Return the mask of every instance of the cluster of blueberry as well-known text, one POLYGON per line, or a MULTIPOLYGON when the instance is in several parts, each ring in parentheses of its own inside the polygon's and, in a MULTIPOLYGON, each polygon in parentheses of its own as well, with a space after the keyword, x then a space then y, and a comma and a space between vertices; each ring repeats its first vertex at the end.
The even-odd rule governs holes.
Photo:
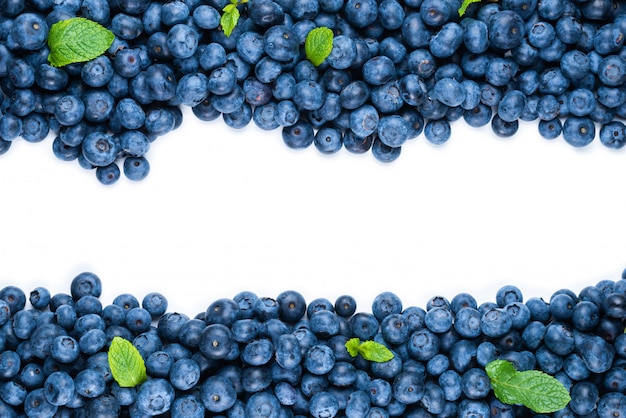
POLYGON ((462 19, 459 15, 460 0, 254 0, 238 2, 240 19, 229 37, 220 27, 220 13, 230 0, 178 0, 167 2, 144 0, 6 0, 0 18, 0 86, 4 95, 0 125, 0 154, 20 135, 27 141, 42 141, 52 130, 56 135, 52 147, 55 155, 64 160, 77 160, 83 168, 95 169, 98 180, 109 185, 120 178, 119 162, 124 157, 123 172, 134 181, 147 176, 150 167, 145 157, 152 140, 178 127, 182 121, 181 105, 189 106, 201 121, 222 118, 227 125, 239 129, 252 121, 263 130, 281 129, 286 145, 299 149, 314 144, 322 153, 333 153, 343 148, 359 154, 370 150, 381 162, 397 159, 403 143, 423 132, 427 140, 440 145, 450 138, 450 122, 462 118, 473 128, 490 124, 499 136, 514 135, 521 120, 538 120, 540 134, 547 138, 562 137, 574 146, 584 146, 595 138, 595 123, 600 124, 600 141, 614 149, 625 145, 625 128, 620 119, 626 116, 626 61, 623 44, 626 27, 626 3, 613 0, 504 0, 500 3, 472 4, 462 19), (106 54, 85 63, 54 67, 48 64, 47 30, 56 22, 80 15, 108 27, 116 37, 106 54), (303 44, 310 29, 327 26, 335 33, 330 56, 317 68, 305 57, 303 44))
POLYGON ((200 418, 206 416, 263 418, 313 417, 317 418, 348 417, 506 417, 539 416, 524 406, 504 404, 494 396, 485 366, 497 358, 510 361, 517 370, 540 370, 555 377, 571 394, 571 402, 554 417, 594 416, 612 418, 626 415, 626 336, 623 321, 626 316, 626 280, 603 280, 576 293, 565 288, 554 293, 548 302, 535 296, 524 301, 518 288, 511 285, 498 289, 493 302, 478 303, 471 295, 462 292, 449 300, 441 296, 430 298, 424 308, 404 306, 397 295, 384 291, 373 300, 370 312, 357 312, 355 298, 345 295, 332 302, 322 297, 307 303, 298 291, 285 291, 275 298, 260 297, 246 290, 229 299, 218 299, 193 318, 181 313, 167 312, 167 299, 154 291, 140 301, 131 294, 121 294, 105 307, 100 301, 101 281, 95 274, 86 271, 73 278, 70 294, 52 294, 42 286, 29 293, 30 308, 26 307, 27 296, 19 287, 7 286, 0 290, 0 417, 26 416, 30 418, 74 417, 145 417, 200 418), (131 341, 144 361, 148 378, 138 385, 122 387, 113 377, 107 349, 116 336, 131 341), (391 360, 377 362, 349 352, 345 343, 354 338, 387 346, 393 355, 391 360))

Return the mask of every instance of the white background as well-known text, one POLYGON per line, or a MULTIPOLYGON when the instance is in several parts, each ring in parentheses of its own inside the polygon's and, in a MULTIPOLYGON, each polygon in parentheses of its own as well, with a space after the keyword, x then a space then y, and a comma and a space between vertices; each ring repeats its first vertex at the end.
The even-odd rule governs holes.
POLYGON ((577 291, 602 279, 619 279, 626 264, 626 150, 615 151, 602 146, 598 139, 584 149, 575 149, 560 139, 548 141, 539 137, 535 123, 524 123, 516 136, 505 139, 494 136, 489 127, 471 129, 461 120, 452 125, 452 138, 443 146, 430 145, 422 135, 403 146, 401 158, 390 164, 378 163, 371 154, 355 155, 344 150, 333 156, 324 156, 313 147, 298 151, 286 148, 278 131, 265 132, 252 125, 240 131, 226 127, 222 121, 201 122, 186 110, 182 127, 154 142, 148 155, 153 170, 145 181, 134 183, 123 178, 114 186, 100 186, 93 172, 84 171, 76 162, 59 162, 51 152, 51 138, 35 145, 18 139, 0 161, 0 285, 18 285, 28 292, 35 286, 46 286, 53 292, 68 292, 71 279, 81 271, 94 271, 103 281, 102 303, 109 304, 118 293, 132 293, 141 299, 148 291, 159 291, 168 297, 170 310, 195 315, 217 298, 230 297, 245 289, 270 298, 287 289, 299 290, 308 300, 322 296, 331 300, 344 293, 356 296, 359 310, 370 311, 372 299, 381 291, 394 291, 406 305, 424 306, 429 297, 440 295, 450 298, 460 292, 470 292, 481 302, 494 299, 497 288, 508 283, 518 286, 527 298, 536 296, 548 299, 553 291, 566 287, 577 291))

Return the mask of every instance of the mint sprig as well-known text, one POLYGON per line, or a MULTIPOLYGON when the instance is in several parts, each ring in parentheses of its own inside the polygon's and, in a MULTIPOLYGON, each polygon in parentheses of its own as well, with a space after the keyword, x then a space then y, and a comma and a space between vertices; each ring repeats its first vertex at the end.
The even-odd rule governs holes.
POLYGON ((385 362, 393 359, 394 355, 386 346, 375 341, 368 340, 368 341, 361 342, 359 338, 352 338, 346 342, 345 346, 349 354, 353 357, 360 355, 366 360, 376 362, 385 362))
POLYGON ((98 23, 82 17, 76 17, 57 22, 51 26, 48 36, 48 44, 50 51, 48 56, 48 60, 52 66, 59 67, 69 64, 88 61, 102 55, 112 44, 115 36, 112 32, 98 23))
POLYGON ((114 379, 121 387, 133 387, 144 382, 147 378, 145 363, 141 355, 135 346, 129 341, 116 335, 111 342, 108 353, 108 361, 111 372, 114 379))
POLYGON ((332 30, 327 27, 318 27, 310 30, 305 39, 305 50, 306 58, 316 66, 318 66, 330 55, 332 48, 334 35, 332 30))
POLYGON ((223 9, 223 13, 220 19, 220 24, 223 31, 226 36, 229 37, 236 26, 240 17, 240 13, 237 7, 240 4, 247 3, 248 0, 230 0, 230 3, 226 5, 223 9))
POLYGON ((470 4, 479 2, 482 0, 463 0, 463 2, 461 6, 458 10, 459 16, 463 16, 465 13, 470 4))
POLYGON ((495 396, 503 403, 514 405, 522 404, 536 413, 551 413, 566 407, 571 398, 568 391, 556 378, 541 371, 533 370, 518 372, 510 361, 502 360, 494 360, 486 365, 485 370, 490 379, 495 396))

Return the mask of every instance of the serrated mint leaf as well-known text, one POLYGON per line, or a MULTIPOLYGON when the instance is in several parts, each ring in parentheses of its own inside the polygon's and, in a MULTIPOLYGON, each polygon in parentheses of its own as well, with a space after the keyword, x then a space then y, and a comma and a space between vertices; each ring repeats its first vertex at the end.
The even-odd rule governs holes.
POLYGON ((330 54, 332 49, 334 36, 332 30, 326 27, 319 27, 311 30, 307 35, 305 41, 305 50, 306 58, 310 60, 315 66, 319 66, 330 54))
POLYGON ((111 372, 114 379, 121 387, 133 387, 144 382, 147 378, 146 373, 146 369, 144 361, 141 355, 137 349, 132 343, 125 339, 115 336, 111 342, 108 353, 108 361, 111 372))
POLYGON ((352 357, 355 357, 360 354, 365 360, 376 362, 385 362, 391 360, 394 356, 392 352, 384 345, 374 341, 368 341, 362 342, 357 338, 353 338, 349 340, 345 344, 347 350, 352 357))
POLYGON ((348 340, 345 345, 347 350, 352 357, 356 357, 359 353, 359 347, 361 343, 359 339, 360 338, 353 338, 349 340, 348 340))
POLYGON ((359 349, 359 354, 365 359, 369 361, 378 362, 385 362, 391 360, 394 356, 392 352, 384 345, 374 341, 365 341, 360 344, 359 349))
POLYGON ((482 0, 463 0, 463 2, 461 6, 458 10, 459 16, 463 16, 465 14, 466 10, 470 4, 479 2, 482 0))
POLYGON ((537 413, 551 413, 566 407, 571 398, 568 391, 556 378, 541 371, 533 370, 518 372, 510 362, 503 360, 495 360, 486 365, 486 371, 490 379, 495 396, 504 403, 511 404, 521 404, 537 413))
POLYGON ((48 60, 52 66, 58 67, 74 63, 89 61, 103 54, 111 45, 115 37, 113 33, 98 23, 82 17, 77 17, 60 21, 52 25, 48 35, 48 44, 50 51, 48 56, 48 60))
POLYGON ((229 37, 236 26, 240 17, 240 13, 235 3, 227 4, 223 9, 223 13, 220 20, 220 24, 225 35, 229 37))

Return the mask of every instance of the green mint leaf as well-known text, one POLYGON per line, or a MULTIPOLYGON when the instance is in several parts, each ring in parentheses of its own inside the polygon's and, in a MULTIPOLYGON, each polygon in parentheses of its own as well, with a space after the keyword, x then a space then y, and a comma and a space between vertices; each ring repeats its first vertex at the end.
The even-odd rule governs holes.
POLYGON ((503 360, 495 360, 486 365, 486 371, 490 379, 495 396, 503 403, 512 404, 522 404, 537 413, 552 413, 565 407, 571 399, 568 391, 556 378, 541 371, 533 370, 518 372, 510 362, 503 360))
POLYGON ((384 345, 374 341, 369 341, 361 342, 359 338, 353 338, 349 340, 345 344, 347 350, 352 357, 355 357, 360 354, 365 359, 369 361, 380 362, 385 362, 391 360, 394 356, 392 352, 384 345))
POLYGON ((365 359, 369 361, 378 362, 385 362, 391 360, 394 356, 392 352, 384 345, 374 341, 365 341, 360 344, 359 349, 359 354, 365 359))
POLYGON ((121 387, 133 387, 144 382, 147 378, 146 373, 146 369, 144 361, 141 355, 137 349, 132 343, 125 339, 115 336, 111 342, 108 353, 108 361, 111 372, 114 379, 121 387))
POLYGON ((310 60, 315 66, 319 66, 330 54, 333 46, 333 31, 326 27, 319 27, 311 30, 307 35, 305 41, 305 50, 306 58, 310 60))
POLYGON ((236 5, 236 0, 235 1, 227 5, 223 8, 223 13, 220 20, 220 24, 225 35, 229 37, 236 26, 240 17, 240 13, 236 5))
POLYGON ((356 357, 359 353, 359 347, 361 343, 359 339, 360 338, 353 338, 349 340, 348 340, 345 345, 347 350, 352 357, 356 357))
POLYGON ((494 360, 486 365, 485 370, 491 381, 491 383, 494 393, 499 400, 504 403, 513 405, 521 403, 517 397, 516 389, 501 383, 510 381, 517 372, 512 363, 504 360, 494 360))
POLYGON ((52 25, 49 31, 48 40, 49 51, 48 60, 52 66, 58 67, 74 63, 89 61, 103 54, 112 44, 115 36, 112 32, 96 22, 81 17, 77 17, 60 21, 52 25))
POLYGON ((461 6, 458 10, 459 16, 463 16, 465 14, 466 10, 470 4, 479 2, 482 0, 463 0, 463 2, 461 6))

